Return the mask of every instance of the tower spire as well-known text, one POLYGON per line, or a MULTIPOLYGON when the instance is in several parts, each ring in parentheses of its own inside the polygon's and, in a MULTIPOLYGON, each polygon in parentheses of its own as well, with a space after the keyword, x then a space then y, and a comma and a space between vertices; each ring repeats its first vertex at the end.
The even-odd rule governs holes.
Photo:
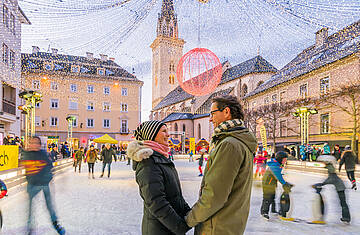
POLYGON ((163 0, 161 14, 161 18, 164 19, 164 18, 168 21, 175 18, 175 16, 174 5, 173 0, 163 0))
POLYGON ((177 17, 175 13, 174 4, 173 0, 163 0, 161 12, 158 17, 157 36, 164 36, 169 37, 178 38, 178 32, 177 17))

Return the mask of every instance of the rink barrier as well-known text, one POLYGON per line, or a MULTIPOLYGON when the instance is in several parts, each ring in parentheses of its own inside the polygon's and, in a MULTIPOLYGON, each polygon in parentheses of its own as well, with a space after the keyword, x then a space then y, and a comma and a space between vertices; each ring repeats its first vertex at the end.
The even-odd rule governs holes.
MULTIPOLYGON (((322 162, 315 162, 317 161, 312 162, 302 161, 289 160, 288 159, 286 168, 289 169, 298 170, 316 173, 327 174, 327 169, 325 168, 325 164, 322 162)), ((346 172, 344 164, 341 171, 342 172, 338 172, 339 165, 337 162, 335 166, 334 166, 338 175, 346 176, 347 175, 346 172)), ((356 167, 355 174, 356 175, 360 174, 360 167, 357 163, 356 167)))
MULTIPOLYGON (((191 157, 187 154, 177 154, 179 155, 174 155, 174 160, 177 159, 188 159, 191 157)), ((198 154, 195 154, 197 155, 193 155, 193 158, 194 160, 200 157, 202 155, 198 154)), ((208 154, 205 154, 204 157, 206 159, 208 158, 208 154)))
MULTIPOLYGON (((22 166, 18 168, 9 170, 1 171, 0 174, 0 179, 4 181, 8 188, 9 189, 16 186, 21 184, 26 183, 25 170, 22 166)), ((54 174, 63 169, 69 166, 72 166, 73 160, 72 158, 66 158, 68 159, 64 159, 54 162, 53 163, 53 167, 54 165, 53 172, 54 174)))

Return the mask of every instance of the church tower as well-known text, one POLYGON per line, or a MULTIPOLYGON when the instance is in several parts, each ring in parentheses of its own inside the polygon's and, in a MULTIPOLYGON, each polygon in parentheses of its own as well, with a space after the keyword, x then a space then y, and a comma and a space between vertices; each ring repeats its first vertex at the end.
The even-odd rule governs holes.
POLYGON ((183 54, 183 48, 185 41, 179 38, 177 17, 175 13, 173 0, 163 0, 161 12, 158 16, 157 29, 157 36, 151 45, 152 51, 152 108, 154 108, 167 94, 178 86, 176 74, 177 65, 183 54))

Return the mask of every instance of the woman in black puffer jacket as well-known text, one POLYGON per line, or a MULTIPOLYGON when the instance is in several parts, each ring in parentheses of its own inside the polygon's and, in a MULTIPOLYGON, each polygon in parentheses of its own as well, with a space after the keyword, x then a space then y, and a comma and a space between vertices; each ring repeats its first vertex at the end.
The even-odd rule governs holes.
POLYGON ((127 153, 129 158, 133 159, 133 168, 136 172, 136 181, 139 186, 140 195, 144 202, 144 211, 142 223, 142 235, 183 235, 190 229, 187 225, 184 219, 185 215, 190 211, 190 207, 185 201, 182 195, 180 181, 174 163, 168 157, 168 139, 169 135, 165 124, 158 121, 148 121, 141 124, 136 130, 134 135, 137 141, 130 143, 127 149, 127 153))

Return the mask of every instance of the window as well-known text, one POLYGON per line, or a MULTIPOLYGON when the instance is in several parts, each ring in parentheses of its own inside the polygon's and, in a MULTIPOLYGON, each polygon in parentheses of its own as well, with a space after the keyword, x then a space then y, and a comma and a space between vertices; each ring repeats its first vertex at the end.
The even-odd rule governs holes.
POLYGON ((273 94, 271 100, 272 98, 272 103, 276 103, 277 101, 277 94, 273 94))
POLYGON ((94 93, 94 86, 92 85, 88 85, 87 88, 87 93, 94 93))
POLYGON ((10 30, 14 35, 15 33, 15 17, 12 13, 10 16, 10 30))
POLYGON ((72 73, 79 73, 80 70, 80 66, 76 65, 72 65, 71 70, 72 73))
POLYGON ((264 99, 264 103, 265 105, 269 104, 269 97, 265 97, 264 99))
POLYGON ((77 92, 77 85, 75 84, 70 84, 70 91, 73 92, 77 92))
POLYGON ((199 122, 198 127, 198 138, 200 141, 201 137, 201 125, 199 122))
POLYGON ((58 103, 59 103, 58 99, 51 99, 50 102, 50 108, 54 109, 58 109, 59 107, 58 103))
POLYGON ((40 103, 36 103, 35 106, 36 108, 40 108, 40 104, 42 103, 38 102, 40 103))
POLYGON ((174 130, 176 133, 178 131, 178 127, 177 123, 175 123, 174 130))
POLYGON ((255 100, 252 104, 252 107, 255 108, 256 107, 256 103, 255 100))
POLYGON ((33 89, 36 90, 40 90, 40 81, 38 80, 33 80, 32 85, 33 89))
POLYGON ((15 52, 11 50, 10 51, 10 59, 9 60, 10 64, 10 68, 14 69, 15 67, 15 52))
POLYGON ((73 123, 72 122, 73 127, 77 127, 78 125, 78 117, 74 116, 73 123))
POLYGON ((128 105, 126 104, 121 104, 121 112, 128 112, 128 105))
POLYGON ((109 112, 110 110, 110 103, 108 102, 103 102, 103 111, 105 112, 109 112))
POLYGON ((184 128, 182 128, 183 132, 186 132, 186 127, 184 123, 182 127, 184 128))
POLYGON ((50 88, 52 89, 50 90, 57 91, 58 89, 58 84, 55 82, 51 82, 50 88))
POLYGON ((245 97, 247 95, 248 91, 248 86, 245 84, 244 83, 242 90, 242 96, 245 97))
POLYGON ((40 126, 40 122, 41 122, 40 116, 36 116, 35 119, 35 126, 40 126))
POLYGON ((128 95, 127 88, 122 88, 122 96, 127 96, 128 95))
POLYGON ((45 63, 44 65, 44 69, 49 71, 52 70, 52 64, 50 63, 45 63))
POLYGON ((285 137, 286 135, 286 128, 287 130, 286 120, 282 120, 284 121, 280 121, 280 137, 285 137))
POLYGON ((88 101, 87 106, 87 110, 92 111, 94 110, 94 103, 92 101, 88 101))
POLYGON ((169 84, 175 84, 175 76, 174 75, 170 75, 169 78, 169 84))
POLYGON ((87 121, 87 127, 89 128, 93 128, 94 126, 94 119, 90 118, 88 118, 87 121))
POLYGON ((128 133, 128 120, 121 120, 121 131, 119 132, 124 133, 128 133))
POLYGON ((8 29, 9 27, 9 20, 8 16, 9 12, 8 8, 4 5, 3 6, 3 23, 8 29))
POLYGON ((50 120, 50 126, 52 126, 53 127, 58 125, 58 118, 56 117, 51 117, 50 120))
POLYGON ((321 95, 325 95, 329 93, 329 77, 326 77, 320 80, 320 93, 321 95))
POLYGON ((77 110, 78 108, 78 104, 77 99, 73 99, 75 98, 71 99, 70 98, 69 105, 69 109, 72 110, 77 110))
POLYGON ((286 91, 282 91, 281 93, 280 91, 280 100, 278 101, 283 102, 285 101, 285 97, 286 91))
POLYGON ((110 93, 110 87, 104 87, 104 93, 105 95, 109 95, 110 93))
POLYGON ((321 119, 320 122, 320 132, 321 134, 325 134, 330 133, 329 128, 330 127, 329 124, 329 113, 325 113, 327 114, 321 114, 320 119, 321 119))
POLYGON ((105 73, 105 69, 101 68, 98 68, 97 70, 97 74, 103 76, 105 73))
POLYGON ((8 47, 4 42, 3 44, 3 48, 2 46, 3 51, 2 56, 3 54, 3 58, 2 60, 4 64, 8 65, 8 57, 9 51, 8 47))
POLYGON ((110 119, 104 119, 103 122, 103 128, 110 128, 110 119))
POLYGON ((302 98, 306 98, 308 96, 307 85, 308 84, 304 84, 300 86, 300 97, 302 98))

